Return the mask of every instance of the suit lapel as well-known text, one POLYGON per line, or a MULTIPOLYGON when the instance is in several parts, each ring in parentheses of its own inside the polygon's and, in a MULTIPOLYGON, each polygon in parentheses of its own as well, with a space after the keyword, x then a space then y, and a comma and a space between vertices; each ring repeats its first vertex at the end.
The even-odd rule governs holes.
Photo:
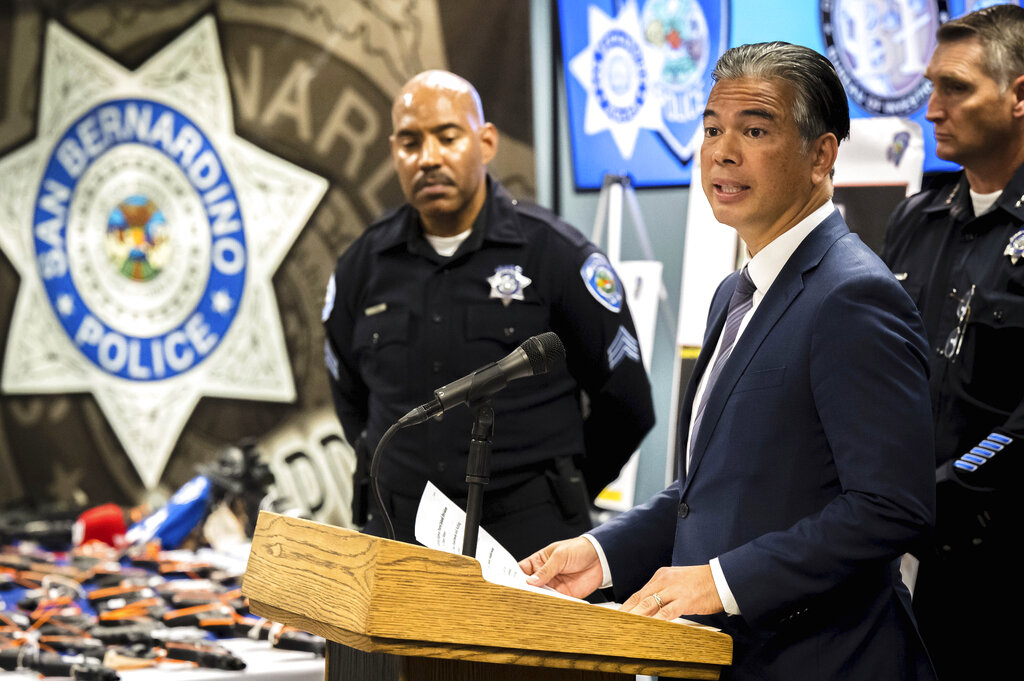
MULTIPOLYGON (((729 397, 752 359, 770 332, 804 287, 805 274, 816 266, 830 247, 849 231, 839 212, 835 211, 812 231, 801 243, 782 269, 750 319, 710 392, 702 420, 701 429, 691 447, 689 474, 685 476, 684 491, 690 484, 716 428, 729 397)), ((710 357, 721 331, 727 313, 728 299, 726 295, 726 301, 715 311, 712 332, 705 340, 705 350, 701 355, 710 357)), ((699 360, 687 391, 687 398, 684 403, 687 427, 697 385, 710 359, 704 358, 702 367, 699 360)))

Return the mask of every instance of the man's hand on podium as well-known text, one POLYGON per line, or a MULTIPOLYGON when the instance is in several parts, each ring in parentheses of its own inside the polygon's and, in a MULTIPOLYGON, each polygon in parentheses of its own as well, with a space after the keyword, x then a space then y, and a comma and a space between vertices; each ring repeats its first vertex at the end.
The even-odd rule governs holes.
POLYGON ((625 602, 619 610, 666 620, 672 620, 681 616, 714 614, 725 611, 715 584, 710 565, 694 566, 664 567, 657 570, 651 580, 625 602))
POLYGON ((519 562, 520 568, 528 575, 527 582, 534 586, 548 586, 564 594, 579 598, 584 598, 601 586, 603 575, 602 567, 596 550, 589 540, 583 537, 577 537, 572 539, 555 542, 519 562))

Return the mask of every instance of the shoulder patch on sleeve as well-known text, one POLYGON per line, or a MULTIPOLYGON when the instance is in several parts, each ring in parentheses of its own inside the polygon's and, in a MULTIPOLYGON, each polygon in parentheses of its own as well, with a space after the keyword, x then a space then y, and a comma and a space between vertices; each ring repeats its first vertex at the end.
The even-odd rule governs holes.
POLYGON ((599 303, 612 312, 617 313, 621 311, 623 303, 623 296, 622 287, 616 274, 606 256, 598 251, 588 256, 580 271, 581 276, 589 292, 599 303))
POLYGON ((334 307, 336 291, 335 275, 332 273, 327 286, 324 305, 321 315, 321 321, 326 322, 334 307))

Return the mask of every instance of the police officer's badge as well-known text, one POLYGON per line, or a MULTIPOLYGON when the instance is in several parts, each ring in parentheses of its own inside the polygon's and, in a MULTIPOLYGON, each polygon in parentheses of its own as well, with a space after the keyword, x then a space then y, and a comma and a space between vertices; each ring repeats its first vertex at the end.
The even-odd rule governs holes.
POLYGON ((1009 257, 1013 265, 1016 265, 1021 258, 1024 257, 1024 229, 1021 229, 1011 237, 1004 251, 1004 255, 1009 257))
POLYGON ((600 253, 593 253, 587 259, 581 268, 580 273, 588 290, 595 299, 605 307, 615 313, 620 312, 623 302, 622 288, 617 277, 607 257, 600 253))
POLYGON ((495 273, 486 280, 491 285, 490 298, 499 298, 506 307, 514 300, 524 301, 523 290, 532 283, 532 279, 522 275, 522 268, 517 265, 504 265, 496 268, 495 273))

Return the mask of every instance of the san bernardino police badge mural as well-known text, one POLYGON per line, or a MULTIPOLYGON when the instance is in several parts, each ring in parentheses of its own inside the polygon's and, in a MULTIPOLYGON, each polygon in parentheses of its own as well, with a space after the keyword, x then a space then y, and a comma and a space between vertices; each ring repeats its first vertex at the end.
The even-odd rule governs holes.
POLYGON ((2 391, 13 394, 92 393, 146 487, 155 486, 188 419, 202 395, 286 403, 295 399, 295 388, 271 278, 328 188, 326 180, 258 148, 235 135, 229 89, 213 17, 205 17, 134 71, 127 70, 53 21, 47 26, 36 139, 0 160, 0 202, 5 228, 0 231, 0 246, 21 276, 4 359, 2 391))

